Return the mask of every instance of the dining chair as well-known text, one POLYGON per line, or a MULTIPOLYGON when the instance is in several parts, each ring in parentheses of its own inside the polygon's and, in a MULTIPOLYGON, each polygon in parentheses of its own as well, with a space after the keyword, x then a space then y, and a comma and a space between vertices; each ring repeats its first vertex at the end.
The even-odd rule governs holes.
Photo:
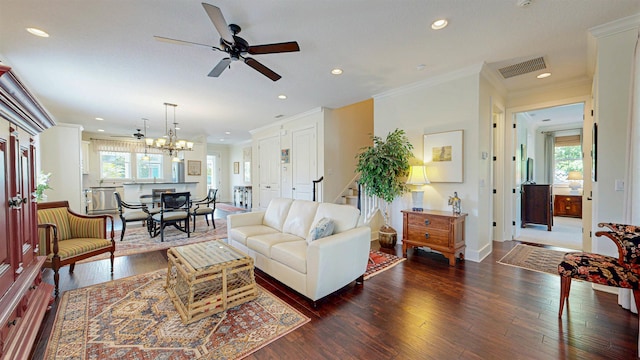
POLYGON ((126 228, 128 222, 133 222, 142 221, 143 225, 147 225, 148 230, 150 225, 148 223, 152 214, 160 212, 160 208, 148 209, 146 204, 138 204, 128 203, 122 200, 119 193, 115 191, 114 196, 117 203, 118 213, 122 223, 122 228, 120 241, 123 241, 126 228))
POLYGON ((209 189, 206 197, 202 199, 193 201, 190 212, 193 218, 193 231, 195 231, 196 223, 196 216, 204 216, 208 227, 209 223, 208 216, 211 215, 211 221, 215 230, 216 226, 214 218, 214 213, 216 208, 216 204, 217 196, 218 189, 209 189))
POLYGON ((187 237, 190 237, 190 226, 189 222, 190 218, 190 192, 174 192, 172 193, 162 193, 160 197, 160 204, 161 202, 160 212, 151 216, 154 225, 150 235, 154 237, 160 234, 162 243, 164 240, 164 228, 169 225, 173 225, 177 229, 187 233, 187 237))

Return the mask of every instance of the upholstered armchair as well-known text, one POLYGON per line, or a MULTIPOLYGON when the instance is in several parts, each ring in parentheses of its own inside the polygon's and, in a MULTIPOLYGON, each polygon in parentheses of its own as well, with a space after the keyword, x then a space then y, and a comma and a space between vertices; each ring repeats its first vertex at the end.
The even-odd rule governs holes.
POLYGON ((568 298, 572 279, 576 279, 609 286, 632 289, 637 307, 640 308, 640 226, 610 223, 599 223, 598 227, 607 227, 609 231, 596 231, 596 237, 604 236, 612 240, 617 246, 619 254, 618 258, 599 254, 583 252, 573 252, 565 254, 563 261, 559 264, 558 269, 561 280, 561 288, 559 317, 562 316, 564 304, 568 298))
POLYGON ((70 208, 67 201, 60 201, 56 202, 38 203, 37 215, 40 243, 39 247, 40 255, 48 257, 43 265, 54 270, 55 296, 59 296, 59 269, 64 266, 69 265, 69 272, 73 273, 76 262, 102 253, 111 252, 111 273, 113 273, 115 244, 114 237, 113 218, 109 215, 99 215, 87 216, 74 213, 70 208))

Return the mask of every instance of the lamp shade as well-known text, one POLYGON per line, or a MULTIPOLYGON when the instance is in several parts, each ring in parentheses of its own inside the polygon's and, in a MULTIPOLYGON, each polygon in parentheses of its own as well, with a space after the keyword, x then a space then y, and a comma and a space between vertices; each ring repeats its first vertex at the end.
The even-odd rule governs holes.
POLYGON ((430 182, 427 177, 426 172, 426 166, 418 165, 420 166, 411 166, 410 169, 409 176, 407 180, 406 184, 413 185, 420 185, 429 184, 430 182))
POLYGON ((583 177, 582 172, 578 171, 570 171, 568 174, 567 180, 583 180, 583 177))

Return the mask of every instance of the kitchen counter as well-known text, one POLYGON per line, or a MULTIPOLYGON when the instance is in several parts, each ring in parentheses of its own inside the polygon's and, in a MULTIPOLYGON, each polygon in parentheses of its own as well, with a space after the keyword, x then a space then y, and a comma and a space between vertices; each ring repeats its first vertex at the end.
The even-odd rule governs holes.
POLYGON ((164 182, 136 182, 124 183, 121 185, 128 185, 126 186, 135 185, 148 185, 175 184, 198 184, 198 182, 166 182, 162 181, 164 182))
POLYGON ((123 183, 124 191, 123 198, 125 202, 138 203, 140 202, 140 196, 145 195, 151 195, 153 189, 157 189, 172 190, 176 192, 190 192, 194 196, 199 196, 196 193, 198 182, 137 182, 133 183, 123 183))

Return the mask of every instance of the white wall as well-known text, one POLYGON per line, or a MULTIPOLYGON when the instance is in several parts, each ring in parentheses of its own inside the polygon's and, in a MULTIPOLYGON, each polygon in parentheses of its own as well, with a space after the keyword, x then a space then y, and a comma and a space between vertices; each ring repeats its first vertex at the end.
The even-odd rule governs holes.
POLYGON ((82 196, 81 153, 81 142, 82 126, 73 124, 58 123, 57 125, 42 132, 39 136, 39 167, 42 173, 51 173, 50 186, 53 188, 44 192, 47 196, 47 201, 52 201, 67 200, 71 209, 78 213, 84 213, 82 202, 82 196))
MULTIPOLYGON (((637 22, 635 27, 622 31, 616 30, 597 35, 597 43, 598 53, 596 67, 596 80, 594 90, 594 101, 595 120, 598 125, 597 154, 597 181, 594 185, 594 209, 593 213, 594 227, 600 222, 623 222, 623 203, 628 191, 615 191, 615 180, 625 180, 627 149, 627 125, 629 117, 629 98, 630 82, 632 78, 632 63, 634 50, 638 33, 637 22)), ((612 242, 601 238, 594 238, 593 247, 595 252, 616 256, 618 252, 612 242)))
MULTIPOLYGON (((490 151, 487 140, 480 141, 480 137, 488 137, 488 124, 491 118, 491 104, 484 104, 480 108, 479 101, 485 102, 489 101, 489 91, 484 91, 481 99, 480 92, 480 67, 475 67, 407 87, 394 90, 374 97, 374 134, 383 137, 396 128, 403 129, 414 147, 414 157, 420 160, 424 159, 423 152, 423 138, 424 134, 458 130, 464 130, 464 176, 463 183, 432 183, 424 188, 425 192, 424 207, 428 209, 441 210, 452 210, 447 203, 449 197, 456 191, 462 202, 462 211, 469 214, 466 221, 466 259, 479 262, 485 255, 490 243, 486 224, 479 225, 479 212, 489 212, 488 202, 483 201, 486 197, 486 190, 479 191, 480 179, 487 180, 489 166, 488 161, 479 161, 481 151, 490 151), (479 115, 480 109, 487 114, 479 115)), ((401 210, 411 207, 411 198, 409 193, 393 202, 391 209, 391 224, 398 232, 398 239, 402 238, 402 221, 401 210)), ((482 221, 486 222, 486 216, 482 214, 482 221)))

